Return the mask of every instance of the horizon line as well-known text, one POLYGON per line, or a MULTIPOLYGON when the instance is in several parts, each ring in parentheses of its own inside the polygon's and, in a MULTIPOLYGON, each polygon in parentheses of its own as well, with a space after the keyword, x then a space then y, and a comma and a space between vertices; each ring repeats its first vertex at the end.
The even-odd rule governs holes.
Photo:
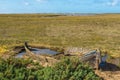
POLYGON ((36 13, 32 12, 34 13, 30 12, 32 13, 0 13, 1 14, 120 14, 120 13, 113 12, 109 12, 99 13, 101 12, 95 13, 90 13, 92 12, 88 13, 82 13, 70 12, 71 13, 67 12, 69 13, 65 12, 66 13, 63 12, 59 13, 49 12, 51 13, 44 12, 46 13, 42 12, 44 13, 40 12, 42 13, 36 13))

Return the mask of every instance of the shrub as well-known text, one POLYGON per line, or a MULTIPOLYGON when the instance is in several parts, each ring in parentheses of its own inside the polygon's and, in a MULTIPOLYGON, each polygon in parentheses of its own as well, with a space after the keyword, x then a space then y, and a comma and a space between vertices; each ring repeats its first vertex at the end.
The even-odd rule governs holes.
POLYGON ((42 67, 41 65, 33 63, 32 60, 19 59, 15 58, 11 58, 6 60, 1 59, 0 62, 0 79, 5 80, 100 80, 100 79, 88 65, 83 65, 85 64, 81 63, 76 59, 65 59, 55 65, 51 67, 42 67), (35 67, 33 68, 27 68, 28 65, 31 65, 35 67))

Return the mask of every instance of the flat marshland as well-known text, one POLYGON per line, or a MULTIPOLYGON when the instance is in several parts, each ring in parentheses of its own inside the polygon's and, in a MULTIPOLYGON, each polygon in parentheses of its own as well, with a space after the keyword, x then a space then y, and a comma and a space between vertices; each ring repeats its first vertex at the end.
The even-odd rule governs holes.
POLYGON ((99 48, 106 51, 112 55, 117 57, 120 56, 120 14, 104 14, 98 15, 78 16, 63 15, 45 14, 1 14, 0 17, 0 45, 2 46, 6 46, 9 48, 7 49, 14 47, 14 46, 23 44, 26 41, 34 45, 42 45, 47 46, 45 45, 64 47, 70 47, 70 46, 74 47, 78 47, 94 49, 99 48))

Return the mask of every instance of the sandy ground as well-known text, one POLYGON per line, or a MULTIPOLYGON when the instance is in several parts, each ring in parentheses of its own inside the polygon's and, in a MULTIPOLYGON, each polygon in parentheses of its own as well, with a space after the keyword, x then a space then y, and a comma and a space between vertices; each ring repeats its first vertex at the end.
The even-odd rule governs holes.
POLYGON ((105 80, 120 80, 120 71, 96 71, 95 73, 101 77, 105 80))

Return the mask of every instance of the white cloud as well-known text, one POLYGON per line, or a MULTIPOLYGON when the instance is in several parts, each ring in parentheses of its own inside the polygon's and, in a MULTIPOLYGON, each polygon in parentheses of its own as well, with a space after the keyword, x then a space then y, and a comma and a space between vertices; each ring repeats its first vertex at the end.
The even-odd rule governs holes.
POLYGON ((116 6, 120 4, 120 0, 94 0, 95 3, 100 4, 101 4, 114 7, 115 6, 116 6))
POLYGON ((29 2, 25 2, 23 3, 27 6, 31 4, 29 2))
POLYGON ((120 0, 113 0, 108 2, 107 1, 107 5, 112 6, 117 6, 120 2, 120 0))
POLYGON ((42 0, 35 0, 39 2, 44 1, 42 0))
POLYGON ((38 2, 46 2, 48 0, 35 0, 38 2))

